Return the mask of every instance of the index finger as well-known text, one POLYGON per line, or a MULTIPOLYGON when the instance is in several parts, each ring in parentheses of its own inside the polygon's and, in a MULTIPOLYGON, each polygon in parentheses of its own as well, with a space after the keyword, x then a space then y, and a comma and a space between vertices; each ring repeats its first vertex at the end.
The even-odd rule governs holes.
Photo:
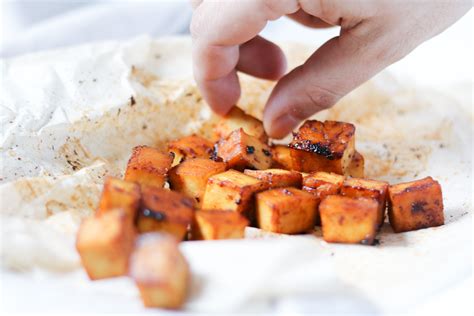
POLYGON ((239 59, 239 45, 251 40, 263 29, 267 22, 297 11, 299 7, 297 0, 270 1, 266 0, 233 0, 229 1, 204 1, 195 9, 191 23, 191 32, 193 39, 193 49, 194 75, 197 83, 205 99, 214 111, 224 115, 237 101, 240 95, 240 87, 235 69, 239 59))

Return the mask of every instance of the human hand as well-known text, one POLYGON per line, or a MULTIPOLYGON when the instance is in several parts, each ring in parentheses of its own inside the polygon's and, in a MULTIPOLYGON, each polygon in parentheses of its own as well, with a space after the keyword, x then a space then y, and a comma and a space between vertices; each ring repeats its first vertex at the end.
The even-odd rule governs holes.
POLYGON ((471 1, 371 0, 358 1, 348 0, 193 0, 194 11, 191 24, 191 32, 193 39, 193 57, 195 78, 204 98, 216 113, 225 115, 240 97, 240 87, 236 71, 241 71, 260 78, 279 80, 267 102, 264 112, 264 125, 267 132, 272 138, 282 138, 302 121, 317 112, 332 106, 342 97, 386 67, 402 58, 423 42, 438 34, 452 24, 470 9, 471 1), (314 52, 306 62, 285 75, 286 61, 283 53, 278 46, 258 36, 268 21, 278 19, 286 14, 303 24, 314 27, 341 26, 340 36, 331 39, 314 52))

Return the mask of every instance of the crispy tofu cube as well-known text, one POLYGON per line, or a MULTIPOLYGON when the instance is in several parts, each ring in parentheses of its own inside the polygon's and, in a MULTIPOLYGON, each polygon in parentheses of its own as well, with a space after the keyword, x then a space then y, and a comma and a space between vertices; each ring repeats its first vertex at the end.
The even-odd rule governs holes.
POLYGON ((310 231, 314 228, 316 209, 318 204, 317 199, 314 195, 298 189, 292 188, 280 188, 266 191, 257 194, 256 198, 258 227, 264 230, 276 233, 293 234, 302 233, 310 231))
POLYGON ((293 163, 292 157, 290 153, 292 149, 285 145, 274 145, 271 147, 272 159, 272 168, 277 168, 289 170, 294 170, 292 163, 293 163))
POLYGON ((377 201, 378 205, 378 211, 377 222, 379 227, 383 225, 385 217, 388 183, 383 181, 379 181, 366 179, 352 178, 347 178, 342 185, 341 190, 342 195, 354 198, 362 197, 367 198, 371 198, 377 201))
POLYGON ((215 140, 223 139, 228 137, 234 130, 242 128, 245 132, 245 133, 254 137, 265 143, 268 141, 268 137, 265 132, 262 122, 256 118, 252 116, 247 114, 242 110, 238 107, 234 106, 228 114, 222 118, 216 126, 214 130, 214 134, 215 140))
POLYGON ((392 227, 395 232, 402 232, 416 230, 424 228, 440 226, 444 224, 443 202, 441 186, 438 182, 430 177, 410 182, 391 185, 388 190, 389 205, 388 210, 389 220, 392 227))
POLYGON ((130 276, 134 281, 139 290, 144 306, 149 307, 156 307, 170 309, 178 309, 182 306, 186 299, 190 285, 190 273, 188 264, 185 258, 179 250, 179 245, 176 239, 169 235, 157 233, 147 233, 140 236, 138 239, 130 261, 130 276))
POLYGON ((200 206, 203 197, 208 179, 213 175, 224 172, 226 169, 226 164, 222 162, 218 162, 202 158, 196 158, 187 160, 180 164, 172 168, 169 172, 169 180, 171 189, 177 191, 195 199, 200 206))
POLYGON ((170 169, 173 158, 170 154, 161 152, 157 149, 146 146, 138 146, 133 149, 132 155, 128 162, 127 168, 125 174, 125 180, 137 182, 141 185, 152 185, 158 187, 163 187, 165 183, 168 170, 170 169))
POLYGON ((355 151, 352 159, 346 171, 345 175, 348 176, 356 178, 364 178, 365 171, 364 162, 364 157, 357 151, 355 151))
POLYGON ((237 212, 247 217, 252 222, 254 219, 254 194, 268 188, 267 183, 234 170, 228 170, 228 171, 212 176, 208 180, 202 204, 202 209, 209 210, 225 210, 237 212))
POLYGON ((203 211, 196 211, 192 231, 192 235, 193 239, 200 240, 236 239, 244 238, 245 227, 249 225, 249 221, 242 215, 236 212, 217 210, 207 210, 203 211))
POLYGON ((197 135, 193 134, 193 135, 185 137, 169 142, 168 147, 168 151, 172 154, 174 158, 171 166, 175 166, 180 163, 181 163, 187 159, 196 158, 209 158, 213 151, 213 143, 206 139, 197 135))
POLYGON ((82 264, 91 280, 101 279, 126 275, 128 271, 129 256, 132 250, 136 233, 132 220, 124 210, 120 209, 113 209, 103 214, 85 219, 81 224, 77 234, 76 247, 81 259, 82 264))
POLYGON ((139 206, 141 197, 139 185, 133 182, 127 181, 112 177, 108 177, 105 181, 97 212, 99 214, 105 213, 113 209, 120 208, 124 210, 133 220, 136 216, 139 206))
POLYGON ((180 193, 164 189, 151 186, 146 186, 142 188, 142 207, 138 215, 137 225, 139 233, 155 231, 167 233, 172 235, 179 240, 183 240, 187 234, 188 228, 192 221, 194 210, 194 200, 180 193))
POLYGON ((247 169, 243 171, 245 174, 253 177, 268 183, 269 188, 292 187, 301 188, 302 176, 299 172, 280 169, 253 170, 247 169))
POLYGON ((219 141, 216 149, 218 157, 222 158, 229 168, 240 170, 245 168, 262 169, 266 169, 270 168, 272 163, 270 147, 256 138, 245 133, 242 128, 234 131, 226 138, 219 141))
POLYGON ((348 168, 355 152, 355 128, 353 124, 343 122, 329 121, 322 122, 314 120, 307 120, 294 135, 293 139, 289 146, 295 150, 290 151, 295 170, 304 172, 323 171, 344 174, 348 168))
POLYGON ((323 239, 328 242, 335 243, 358 243, 370 245, 374 244, 378 223, 378 204, 374 199, 360 198, 353 198, 345 196, 332 195, 324 198, 319 207, 322 226, 323 239))

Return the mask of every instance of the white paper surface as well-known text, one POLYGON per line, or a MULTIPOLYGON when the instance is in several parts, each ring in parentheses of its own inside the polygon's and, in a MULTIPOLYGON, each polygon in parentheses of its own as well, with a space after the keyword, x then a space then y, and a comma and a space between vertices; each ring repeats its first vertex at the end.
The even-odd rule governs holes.
MULTIPOLYGON (((153 41, 148 38, 140 38, 124 43, 101 43, 3 60, 0 103, 1 140, 2 181, 0 185, 2 279, 4 310, 103 312, 151 312, 142 307, 133 284, 125 278, 90 283, 79 266, 74 247, 74 235, 81 218, 91 214, 96 204, 104 174, 120 175, 132 147, 141 143, 162 147, 168 139, 195 132, 209 131, 213 116, 200 98, 191 78, 189 39, 176 38, 153 41), (29 304, 22 304, 24 294, 30 295, 29 304)), ((387 224, 379 235, 381 244, 375 247, 326 244, 317 230, 313 236, 269 236, 248 228, 249 240, 182 243, 182 249, 193 271, 193 287, 186 309, 190 311, 216 311, 295 310, 334 312, 402 311, 419 303, 431 295, 471 274, 472 168, 471 143, 472 109, 468 103, 461 103, 439 91, 427 91, 408 86, 384 73, 343 99, 334 109, 317 116, 353 122, 357 125, 357 148, 365 155, 367 176, 394 183, 430 175, 439 180, 443 188, 446 226, 394 235, 387 224)), ((270 83, 244 77, 241 107, 258 116, 271 87, 270 83)), ((291 66, 300 62, 310 51, 299 45, 286 45, 291 66)))

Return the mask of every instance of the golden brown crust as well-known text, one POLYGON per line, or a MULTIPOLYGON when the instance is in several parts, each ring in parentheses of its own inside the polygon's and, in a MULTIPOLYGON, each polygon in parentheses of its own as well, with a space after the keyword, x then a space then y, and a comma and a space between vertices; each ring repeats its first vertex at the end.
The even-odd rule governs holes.
POLYGON ((159 187, 163 187, 166 180, 166 175, 172 164, 173 158, 170 154, 165 154, 154 148, 146 146, 138 146, 133 148, 132 154, 129 160, 125 174, 125 180, 132 181, 139 183, 141 185, 151 185, 159 187))
POLYGON ((141 197, 140 188, 136 183, 112 177, 109 177, 105 180, 101 197, 97 211, 97 214, 101 214, 117 208, 123 209, 132 219, 135 218, 139 207, 141 197))
POLYGON ((271 151, 270 147, 256 138, 245 133, 242 128, 234 131, 226 138, 220 140, 217 144, 216 152, 218 157, 222 158, 224 162, 226 162, 229 168, 239 170, 243 170, 244 168, 265 169, 270 168, 272 163, 271 156, 271 151))
POLYGON ((216 126, 214 130, 214 140, 224 139, 230 135, 234 130, 242 128, 246 133, 258 139, 263 143, 267 143, 268 137, 265 132, 262 122, 256 118, 252 116, 247 114, 235 105, 228 114, 222 118, 216 126))
POLYGON ((443 225, 444 223, 444 217, 442 192, 440 184, 430 177, 410 182, 393 185, 388 188, 388 195, 389 203, 388 212, 390 224, 395 232, 402 232, 443 225))
POLYGON ((358 198, 352 198, 344 196, 332 195, 324 198, 319 207, 321 219, 323 236, 324 240, 328 242, 343 243, 351 243, 374 244, 377 227, 378 204, 374 199, 358 198))
POLYGON ((161 188, 149 186, 144 186, 142 189, 142 202, 141 209, 138 215, 137 225, 139 232, 148 232, 152 231, 161 232, 165 232, 175 236, 179 241, 186 237, 188 227, 192 221, 194 209, 194 200, 182 194, 161 188))
POLYGON ((315 216, 318 202, 315 196, 299 189, 291 188, 280 188, 266 191, 257 194, 256 198, 257 208, 257 216, 258 226, 264 230, 277 233, 294 234, 307 232, 313 229, 315 221, 315 216))
POLYGON ((357 151, 355 151, 352 159, 345 173, 346 176, 348 176, 356 178, 364 178, 365 172, 365 161, 363 156, 357 151))
POLYGON ((279 168, 289 170, 295 170, 293 166, 293 161, 291 155, 291 150, 288 146, 284 145, 274 145, 271 147, 272 159, 272 168, 279 168))
POLYGON ((172 141, 168 143, 168 151, 173 154, 174 159, 172 165, 174 166, 188 159, 197 158, 210 158, 212 154, 214 144, 210 141, 202 137, 195 134, 180 138, 172 141))
POLYGON ((245 227, 250 223, 247 219, 239 213, 235 212, 216 210, 206 210, 204 211, 197 211, 195 214, 192 230, 192 238, 196 240, 206 240, 229 239, 237 239, 244 238, 245 227))
POLYGON ((344 182, 341 188, 341 194, 350 197, 356 198, 361 197, 374 199, 379 204, 378 211, 378 217, 377 221, 380 228, 383 225, 385 217, 387 194, 388 182, 367 179, 351 178, 347 178, 344 182))
POLYGON ((269 188, 288 187, 292 187, 301 188, 302 176, 299 172, 281 169, 252 170, 246 169, 243 173, 268 183, 269 188))

